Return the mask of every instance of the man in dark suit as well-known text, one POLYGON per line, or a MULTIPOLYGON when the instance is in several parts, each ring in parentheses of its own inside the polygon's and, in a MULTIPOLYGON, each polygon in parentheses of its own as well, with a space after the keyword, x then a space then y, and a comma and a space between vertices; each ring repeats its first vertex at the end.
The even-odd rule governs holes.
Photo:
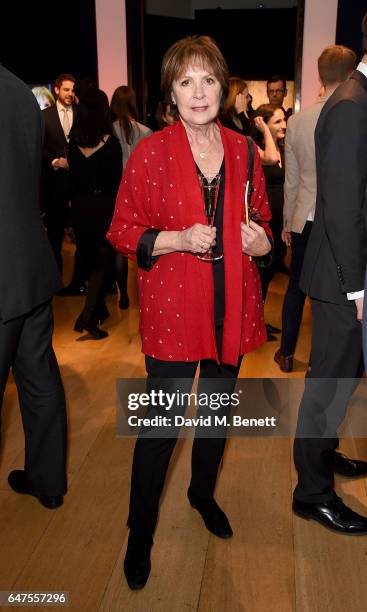
POLYGON ((325 48, 318 59, 319 79, 324 88, 324 94, 311 106, 289 118, 285 142, 285 172, 283 217, 284 223, 282 238, 287 245, 292 247, 289 284, 284 298, 282 314, 282 330, 281 345, 274 358, 282 371, 289 372, 293 370, 293 359, 302 318, 305 295, 299 287, 300 275, 309 236, 312 228, 316 202, 316 171, 314 134, 317 122, 324 104, 338 86, 350 76, 356 66, 356 55, 352 50, 340 45, 332 45, 325 48))
POLYGON ((10 367, 13 372, 17 389, 25 436, 25 469, 10 472, 8 479, 10 486, 19 493, 25 493, 35 496, 45 507, 54 508, 62 504, 66 488, 66 415, 64 391, 56 358, 52 346, 53 319, 51 305, 52 296, 60 288, 61 282, 55 261, 40 217, 39 196, 42 156, 42 118, 37 102, 30 89, 20 80, 0 65, 0 131, 0 324, 0 409, 10 367))
MULTIPOLYGON (((69 133, 72 126, 76 107, 74 104, 75 100, 74 89, 75 79, 73 75, 64 73, 58 76, 55 82, 54 89, 57 97, 55 105, 44 110, 42 114, 45 126, 45 133, 43 147, 43 160, 46 216, 47 232, 60 272, 63 272, 62 247, 65 225, 70 212, 69 206, 70 194, 69 170, 67 156, 69 133)), ((77 247, 75 258, 73 277, 71 284, 60 291, 60 295, 81 295, 85 293, 80 254, 77 247)))
POLYGON ((367 475, 367 463, 349 459, 336 451, 338 444, 337 429, 344 417, 347 404, 357 384, 360 371, 362 340, 361 326, 364 278, 367 258, 367 14, 362 23, 364 56, 361 62, 348 80, 336 89, 323 108, 315 132, 317 180, 317 196, 315 218, 306 253, 299 287, 312 298, 313 329, 310 367, 301 404, 294 450, 295 463, 298 473, 298 481, 294 494, 293 510, 296 514, 307 519, 314 519, 330 529, 347 534, 367 533, 367 519, 348 508, 334 492, 334 473, 355 477, 367 475))
POLYGON ((68 213, 70 194, 69 176, 67 159, 68 137, 73 121, 74 86, 75 78, 68 74, 62 74, 56 79, 54 87, 57 98, 55 105, 43 110, 43 116, 45 127, 45 131, 43 147, 44 169, 44 176, 46 195, 46 220, 48 236, 60 271, 62 273, 62 258, 61 254, 65 223, 68 213))

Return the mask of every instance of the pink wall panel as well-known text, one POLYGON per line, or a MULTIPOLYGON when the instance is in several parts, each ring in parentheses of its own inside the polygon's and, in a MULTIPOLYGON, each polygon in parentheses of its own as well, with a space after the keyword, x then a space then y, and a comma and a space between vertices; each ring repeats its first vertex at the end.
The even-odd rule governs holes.
POLYGON ((100 88, 104 90, 110 98, 116 87, 123 84, 127 85, 127 57, 125 0, 95 0, 97 35, 98 68, 100 88))
POLYGON ((327 46, 335 43, 338 0, 306 0, 305 5, 304 37, 303 48, 302 78, 301 95, 301 108, 305 108, 313 104, 318 95, 320 87, 318 79, 317 64, 317 60, 323 49, 327 46))

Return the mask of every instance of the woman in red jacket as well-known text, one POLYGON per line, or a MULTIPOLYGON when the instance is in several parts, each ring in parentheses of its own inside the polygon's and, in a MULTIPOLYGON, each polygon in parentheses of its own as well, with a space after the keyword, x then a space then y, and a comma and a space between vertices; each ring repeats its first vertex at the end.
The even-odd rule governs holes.
MULTIPOLYGON (((266 341, 260 282, 254 257, 266 256, 271 249, 268 226, 270 217, 260 159, 255 149, 252 206, 257 209, 257 223, 251 220, 246 224, 244 197, 248 165, 247 140, 222 126, 216 119, 228 90, 228 71, 224 58, 213 40, 204 36, 194 36, 176 42, 166 53, 162 67, 162 88, 179 121, 141 141, 129 159, 122 181, 108 238, 116 249, 137 261, 140 304, 140 327, 148 377, 147 390, 188 391, 200 361, 201 388, 230 392, 234 387, 243 355, 256 348, 266 341), (212 186, 216 195, 216 211, 213 227, 207 223, 201 184, 212 186), (203 260, 212 249, 215 261, 203 260)), ((149 576, 151 548, 165 476, 178 432, 174 427, 170 437, 152 437, 150 428, 142 428, 134 452, 128 525, 130 530, 124 569, 130 589, 143 588, 149 576)), ((215 483, 225 444, 225 426, 211 438, 204 428, 197 428, 192 453, 192 476, 188 494, 189 501, 201 514, 208 529, 219 537, 226 538, 232 535, 229 521, 214 499, 215 483)), ((148 410, 148 416, 157 415, 157 408, 148 410)), ((158 411, 167 415, 163 405, 158 411)))

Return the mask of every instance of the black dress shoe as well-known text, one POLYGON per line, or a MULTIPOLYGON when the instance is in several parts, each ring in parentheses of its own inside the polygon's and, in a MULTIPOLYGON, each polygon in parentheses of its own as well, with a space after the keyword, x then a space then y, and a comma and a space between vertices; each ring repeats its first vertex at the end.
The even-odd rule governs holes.
POLYGON ((226 539, 233 536, 233 532, 227 517, 218 505, 214 499, 200 499, 189 491, 188 492, 188 498, 191 506, 196 509, 201 515, 208 530, 219 538, 226 539))
POLYGON ((129 588, 133 590, 140 590, 144 587, 149 577, 151 569, 150 553, 153 542, 152 538, 136 538, 130 531, 128 542, 127 549, 124 561, 124 572, 129 588))
POLYGON ((122 309, 128 309, 129 305, 129 299, 128 295, 123 295, 125 296, 121 296, 119 300, 119 308, 122 309))
POLYGON ((341 499, 335 495, 335 499, 331 501, 317 504, 312 504, 299 501, 295 499, 293 501, 293 512, 298 516, 307 520, 312 519, 318 522, 327 528, 333 531, 348 535, 360 535, 367 534, 367 518, 358 514, 345 505, 341 499))
POLYGON ((279 365, 281 371, 288 373, 293 371, 293 355, 288 356, 284 356, 280 354, 280 349, 275 353, 274 358, 275 362, 279 365))
POLYGON ((63 496, 46 496, 44 495, 40 496, 32 491, 31 487, 27 482, 26 476, 24 470, 13 470, 8 477, 8 482, 10 487, 16 492, 22 494, 26 494, 31 495, 37 498, 40 503, 45 507, 49 509, 55 509, 63 504, 63 496))
POLYGON ((110 317, 110 313, 105 303, 103 305, 98 307, 97 310, 97 324, 99 325, 103 324, 103 323, 106 319, 110 317))
POLYGON ((338 452, 334 452, 332 461, 333 463, 333 469, 336 474, 349 478, 355 478, 362 477, 367 475, 367 462, 359 460, 350 459, 343 454, 338 452))
POLYGON ((71 284, 70 284, 63 288, 59 291, 57 293, 58 296, 86 296, 87 294, 87 287, 84 285, 78 286, 71 284))
POLYGON ((86 323, 84 319, 83 320, 83 315, 79 315, 79 316, 74 325, 74 331, 81 333, 85 330, 88 332, 93 339, 98 340, 108 337, 108 332, 104 330, 100 329, 96 323, 86 323))
POLYGON ((281 333, 281 329, 274 326, 268 323, 266 323, 266 329, 269 333, 274 334, 276 334, 281 333))

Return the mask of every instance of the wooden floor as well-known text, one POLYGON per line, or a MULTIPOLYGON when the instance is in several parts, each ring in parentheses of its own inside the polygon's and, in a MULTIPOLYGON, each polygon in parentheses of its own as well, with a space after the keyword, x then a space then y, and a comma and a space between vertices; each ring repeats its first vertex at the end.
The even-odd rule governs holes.
MULTIPOLYGON (((364 612, 367 608, 367 582, 366 578, 367 538, 336 535, 315 524, 294 517, 291 512, 291 497, 295 479, 289 439, 233 438, 227 444, 223 472, 218 481, 217 498, 229 515, 235 534, 231 541, 222 541, 208 534, 198 514, 187 503, 186 490, 190 474, 190 440, 180 440, 177 445, 162 503, 152 556, 152 571, 148 586, 141 592, 130 592, 121 573, 127 534, 126 522, 133 441, 115 436, 115 384, 117 378, 144 377, 144 364, 140 349, 135 279, 131 273, 129 290, 132 304, 128 311, 120 311, 113 295, 108 299, 111 316, 106 327, 110 337, 100 342, 81 339, 71 328, 82 306, 83 298, 55 298, 55 346, 67 394, 70 440, 68 461, 69 489, 63 506, 55 511, 46 510, 33 498, 12 493, 7 484, 7 475, 11 469, 23 467, 23 438, 14 383, 9 380, 3 412, 3 446, 0 476, 0 590, 69 591, 71 596, 71 611, 184 612, 192 609, 201 612, 364 612)), ((245 359, 241 376, 258 377, 281 376, 272 357, 279 344, 272 341, 245 359)), ((366 481, 337 482, 337 489, 356 510, 367 512, 366 481)), ((273 283, 267 307, 267 321, 280 326, 280 311, 287 277, 279 275, 273 283)), ((293 377, 304 377, 309 350, 310 311, 307 304, 293 377)), ((342 445, 352 455, 367 458, 365 442, 349 440, 342 445)), ((71 258, 70 247, 65 255, 68 269, 71 258)))

